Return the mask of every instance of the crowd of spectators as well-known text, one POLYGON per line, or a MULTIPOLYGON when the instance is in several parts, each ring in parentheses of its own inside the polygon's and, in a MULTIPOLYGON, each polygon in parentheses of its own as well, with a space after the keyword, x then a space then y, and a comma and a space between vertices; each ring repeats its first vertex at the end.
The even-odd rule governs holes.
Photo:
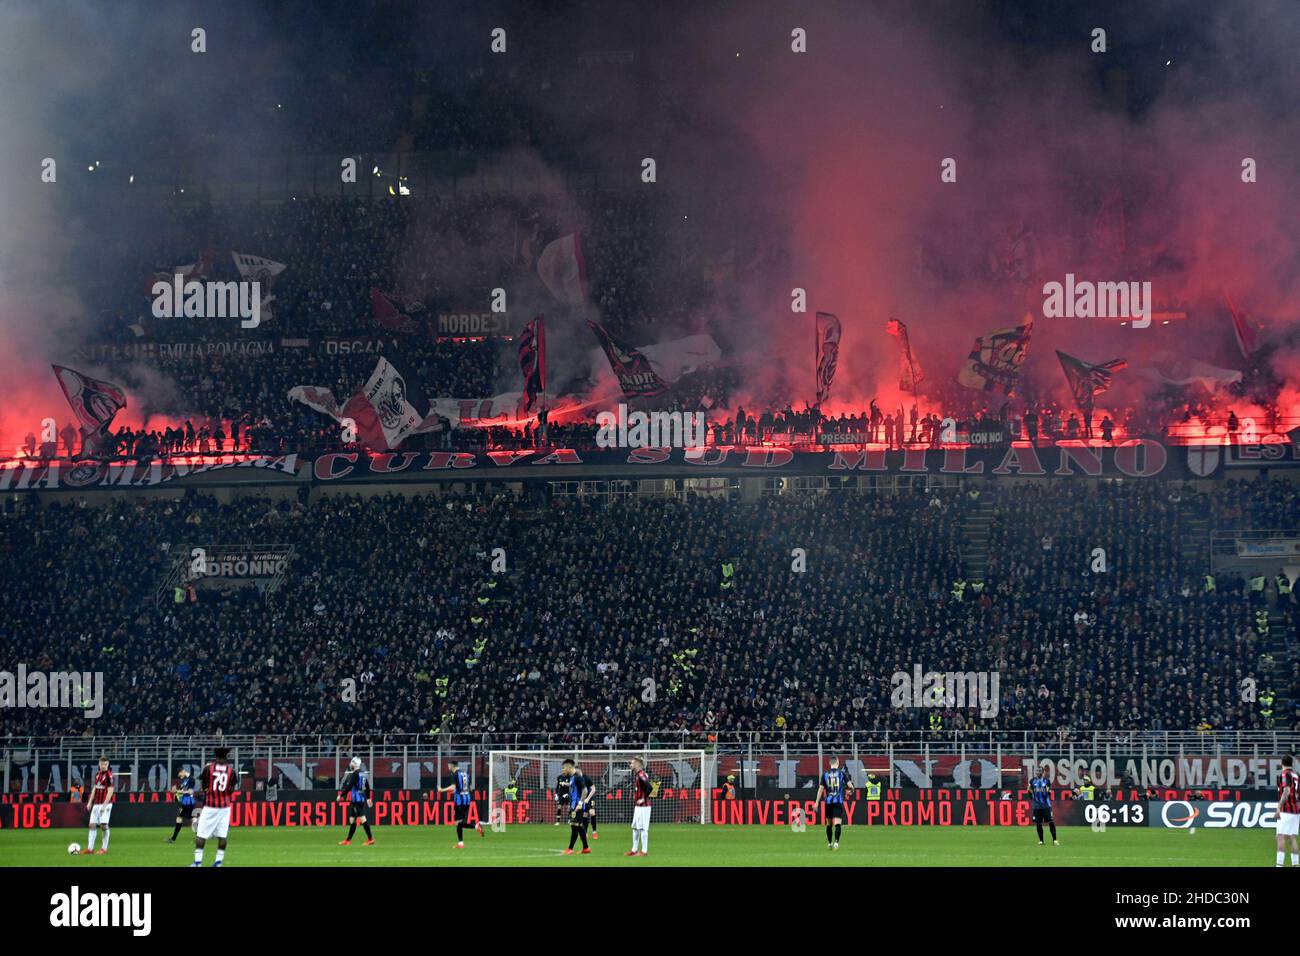
MULTIPOLYGON (((1290 595, 1276 598, 1282 621, 1263 634, 1260 599, 1225 579, 1207 591, 1204 567, 1182 551, 1189 520, 1216 513, 1269 518, 1295 496, 1272 481, 1196 492, 1182 485, 1154 481, 1134 484, 1067 482, 1000 487, 989 481, 895 495, 779 495, 744 502, 711 497, 586 500, 531 491, 522 498, 328 494, 309 501, 242 497, 228 503, 192 491, 177 499, 138 495, 100 507, 31 498, 0 515, 0 542, 11 577, 0 598, 0 644, 31 669, 103 671, 107 680, 105 713, 92 723, 67 710, 5 710, 0 716, 10 734, 290 733, 688 730, 698 732, 781 729, 844 731, 1018 729, 1077 732, 1113 727, 1153 730, 1300 728, 1294 712, 1265 713, 1239 691, 1247 677, 1269 690, 1277 648, 1295 648, 1296 616, 1290 595), (190 547, 255 542, 292 546, 296 555, 279 590, 211 590, 201 583, 160 592, 170 570, 190 547), (958 706, 891 707, 892 676, 916 666, 935 671, 997 673, 1001 683, 996 717, 958 706), (992 519, 987 571, 970 573, 964 528, 980 515, 992 519), (506 571, 491 571, 495 548, 505 551, 506 571), (1095 569, 1096 548, 1105 549, 1106 571, 1095 569)), ((1276 658, 1276 673, 1294 675, 1292 663, 1276 658)))

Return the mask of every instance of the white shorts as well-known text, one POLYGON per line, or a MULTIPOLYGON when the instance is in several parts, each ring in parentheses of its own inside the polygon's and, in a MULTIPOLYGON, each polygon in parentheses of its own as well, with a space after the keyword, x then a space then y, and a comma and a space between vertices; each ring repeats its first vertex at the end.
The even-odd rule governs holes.
POLYGON ((220 839, 226 839, 230 824, 231 807, 219 808, 204 807, 200 813, 197 829, 197 837, 205 840, 214 836, 220 839))
POLYGON ((632 829, 637 830, 648 830, 650 823, 650 817, 651 807, 647 806, 636 806, 634 809, 632 823, 632 829))
POLYGON ((91 807, 90 814, 90 826, 108 825, 113 807, 113 803, 100 803, 91 807))
POLYGON ((1279 813, 1277 818, 1276 831, 1277 835, 1282 836, 1295 836, 1300 835, 1300 814, 1279 813))

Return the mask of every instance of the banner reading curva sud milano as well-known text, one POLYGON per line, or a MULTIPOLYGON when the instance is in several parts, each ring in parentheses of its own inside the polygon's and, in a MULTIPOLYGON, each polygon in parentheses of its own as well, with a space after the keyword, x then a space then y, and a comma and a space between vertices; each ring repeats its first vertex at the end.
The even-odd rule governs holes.
POLYGON ((204 484, 252 481, 265 484, 299 482, 429 482, 449 479, 546 479, 554 477, 617 478, 783 475, 863 476, 880 475, 943 475, 997 478, 1030 477, 1049 479, 1116 477, 1185 480, 1220 477, 1259 468, 1300 467, 1296 448, 1282 436, 1268 436, 1279 440, 1250 445, 1169 446, 1147 439, 1125 441, 1113 446, 1098 442, 1066 441, 1040 448, 1021 442, 998 448, 966 447, 888 451, 879 446, 837 447, 822 451, 796 451, 782 446, 708 446, 701 448, 572 449, 568 448, 480 451, 399 451, 376 453, 360 449, 309 455, 214 455, 200 461, 71 461, 23 459, 0 464, 0 492, 56 489, 77 490, 144 488, 173 483, 204 484))

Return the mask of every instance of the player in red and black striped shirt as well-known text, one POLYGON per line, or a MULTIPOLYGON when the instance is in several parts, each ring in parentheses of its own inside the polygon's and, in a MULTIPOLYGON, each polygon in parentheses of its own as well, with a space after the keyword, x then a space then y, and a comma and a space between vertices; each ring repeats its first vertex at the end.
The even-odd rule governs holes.
POLYGON ((204 767, 200 776, 201 786, 205 796, 205 803, 200 815, 196 833, 195 853, 193 866, 201 866, 207 839, 215 835, 219 841, 214 866, 223 866, 232 805, 239 790, 239 774, 235 765, 228 760, 229 750, 223 747, 215 750, 215 760, 204 767))
POLYGON ((1290 844, 1292 867, 1300 866, 1300 849, 1297 845, 1297 835, 1300 830, 1300 778, 1293 768, 1293 756, 1287 755, 1282 758, 1283 768, 1279 776, 1278 785, 1278 803, 1276 833, 1276 867, 1284 867, 1288 840, 1290 844))
POLYGON ((224 759, 219 759, 204 766, 201 776, 201 786, 205 796, 205 807, 220 809, 232 806, 239 786, 238 773, 233 764, 224 759))
POLYGON ((652 780, 644 768, 644 764, 640 757, 633 757, 630 763, 630 768, 633 778, 634 808, 632 826, 632 849, 624 855, 629 856, 648 856, 648 833, 650 822, 650 801, 655 789, 652 780))
POLYGON ((109 822, 116 795, 115 780, 107 757, 101 757, 86 804, 90 817, 90 824, 87 846, 87 853, 107 854, 110 836, 109 822), (103 834, 103 843, 99 851, 95 849, 96 835, 100 830, 103 834))

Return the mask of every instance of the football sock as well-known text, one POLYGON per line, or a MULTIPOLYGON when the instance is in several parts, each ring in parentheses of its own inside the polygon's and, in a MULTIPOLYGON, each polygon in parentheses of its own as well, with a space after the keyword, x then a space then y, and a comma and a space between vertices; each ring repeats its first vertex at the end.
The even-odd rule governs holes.
POLYGON ((836 843, 840 842, 841 833, 842 829, 842 825, 837 823, 834 827, 834 842, 836 843))
POLYGON ((373 839, 370 825, 367 821, 363 826, 367 839, 373 839))
POLYGON ((1036 824, 1037 835, 1040 843, 1043 842, 1044 835, 1043 828, 1041 822, 1036 824))
POLYGON ((201 864, 203 860, 204 850, 197 847, 194 852, 194 862, 201 864))
POLYGON ((1300 854, 1293 852, 1291 855, 1292 866, 1300 866, 1300 854))
POLYGON ((102 845, 103 850, 107 851, 109 847, 110 830, 106 829, 104 831, 103 847, 102 845))
POLYGON ((1055 841, 1057 838, 1057 830, 1054 821, 1049 822, 1049 826, 1052 838, 1055 841))
POLYGON ((220 848, 216 851, 215 862, 222 862, 224 858, 225 850, 220 848))
POLYGON ((1276 866, 1280 867, 1284 866, 1285 858, 1285 851, 1278 851, 1276 855, 1276 866))
POLYGON ((182 823, 177 822, 175 825, 172 837, 173 842, 178 836, 182 826, 182 823))
POLYGON ((827 824, 825 828, 828 845, 832 843, 833 837, 833 827, 831 824, 827 824))
POLYGON ((356 823, 354 820, 350 825, 348 833, 346 839, 350 842, 355 834, 356 827, 356 823))
POLYGON ((87 851, 94 851, 97 835, 97 831, 95 828, 91 828, 88 833, 87 851))

